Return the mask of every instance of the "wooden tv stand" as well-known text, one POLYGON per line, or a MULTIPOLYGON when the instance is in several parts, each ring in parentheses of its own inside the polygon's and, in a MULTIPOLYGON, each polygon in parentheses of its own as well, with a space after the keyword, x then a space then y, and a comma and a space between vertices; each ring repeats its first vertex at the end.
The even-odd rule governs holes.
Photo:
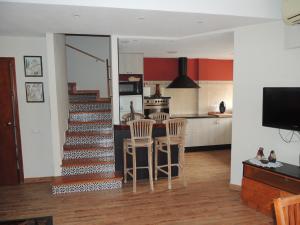
POLYGON ((263 213, 270 216, 274 216, 273 199, 277 198, 291 195, 300 194, 300 167, 282 162, 283 166, 278 168, 269 168, 257 166, 252 164, 248 161, 243 161, 243 175, 241 197, 244 203, 248 205, 249 207, 254 208, 263 213))

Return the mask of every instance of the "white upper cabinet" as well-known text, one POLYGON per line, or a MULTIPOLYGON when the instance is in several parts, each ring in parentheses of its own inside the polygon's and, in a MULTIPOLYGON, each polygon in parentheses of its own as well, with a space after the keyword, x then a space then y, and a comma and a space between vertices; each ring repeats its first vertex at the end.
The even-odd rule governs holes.
POLYGON ((143 54, 141 53, 120 53, 119 56, 119 74, 142 74, 144 73, 143 54))

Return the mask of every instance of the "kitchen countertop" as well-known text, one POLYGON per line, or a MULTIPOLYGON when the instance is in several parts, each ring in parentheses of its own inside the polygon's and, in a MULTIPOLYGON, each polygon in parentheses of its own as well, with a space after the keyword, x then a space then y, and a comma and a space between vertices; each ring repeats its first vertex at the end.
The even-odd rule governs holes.
POLYGON ((169 99, 172 97, 166 97, 160 96, 162 97, 150 96, 144 96, 144 99, 169 99))
POLYGON ((189 119, 206 118, 231 118, 232 116, 232 114, 226 113, 222 114, 218 113, 213 114, 207 113, 209 114, 181 114, 171 115, 171 118, 184 118, 189 119))

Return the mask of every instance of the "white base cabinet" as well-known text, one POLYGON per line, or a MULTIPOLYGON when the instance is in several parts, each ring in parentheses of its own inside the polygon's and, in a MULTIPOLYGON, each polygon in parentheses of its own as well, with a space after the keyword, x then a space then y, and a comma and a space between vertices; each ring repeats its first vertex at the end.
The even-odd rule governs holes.
POLYGON ((191 119, 187 119, 186 142, 186 147, 201 146, 218 145, 231 144, 232 119, 233 118, 193 118, 191 119))

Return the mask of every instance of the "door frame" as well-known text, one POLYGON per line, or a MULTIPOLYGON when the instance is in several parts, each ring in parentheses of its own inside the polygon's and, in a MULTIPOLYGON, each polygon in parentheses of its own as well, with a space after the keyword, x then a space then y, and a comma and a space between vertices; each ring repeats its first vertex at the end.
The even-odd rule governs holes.
POLYGON ((10 75, 12 94, 12 105, 14 114, 14 118, 15 132, 16 138, 15 136, 16 144, 17 162, 18 168, 18 182, 19 184, 24 183, 24 174, 23 165, 22 148, 20 132, 19 117, 19 110, 18 106, 17 89, 16 77, 15 62, 15 58, 11 57, 0 57, 0 60, 8 60, 9 62, 9 66, 10 72, 9 70, 10 75))

